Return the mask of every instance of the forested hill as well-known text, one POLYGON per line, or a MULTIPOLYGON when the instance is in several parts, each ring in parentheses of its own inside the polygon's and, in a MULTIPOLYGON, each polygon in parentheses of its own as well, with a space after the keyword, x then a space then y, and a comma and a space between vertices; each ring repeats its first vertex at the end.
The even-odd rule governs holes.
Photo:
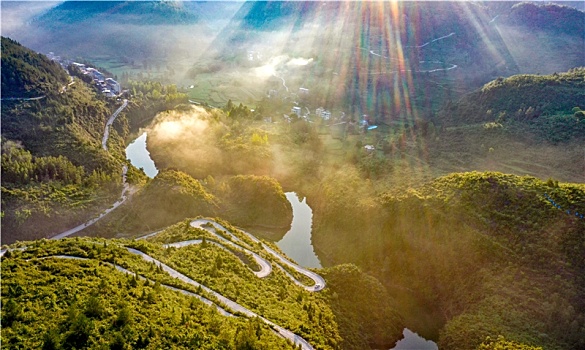
POLYGON ((303 276, 287 267, 277 268, 282 262, 229 224, 221 222, 229 232, 191 226, 190 221, 184 221, 141 241, 80 238, 51 241, 41 240, 16 244, 2 251, 2 316, 3 348, 84 349, 162 349, 243 349, 254 350, 277 349, 367 349, 369 344, 385 344, 386 348, 394 344, 403 326, 400 317, 389 306, 389 297, 379 282, 349 264, 323 270, 327 287, 314 293, 305 280, 293 281, 303 276), (253 258, 250 250, 243 250, 219 237, 232 237, 263 257, 253 258), (258 259, 270 261, 272 267, 265 276, 259 275, 258 259), (307 342, 301 348, 289 341, 302 339, 307 342), (288 339, 279 336, 284 330, 288 332, 288 339))
POLYGON ((41 96, 51 92, 55 93, 59 91, 63 85, 68 83, 69 79, 65 71, 56 63, 50 60, 45 56, 27 49, 12 39, 1 37, 1 49, 2 53, 1 64, 2 68, 1 73, 1 95, 3 99, 10 98, 32 98, 41 96))
MULTIPOLYGON (((214 244, 203 243, 181 248, 164 248, 161 243, 77 239, 73 240, 27 242, 27 249, 10 251, 2 259, 2 312, 3 348, 84 349, 131 349, 298 349, 271 329, 261 318, 247 315, 222 300, 205 288, 177 279, 161 267, 162 263, 241 305, 251 311, 299 335, 320 349, 335 349, 339 338, 333 314, 325 299, 317 293, 310 293, 295 285, 281 270, 273 271, 268 278, 259 278, 253 274, 254 265, 246 254, 237 255, 214 244), (132 248, 145 252, 158 262, 146 261, 134 253, 132 248)), ((170 230, 197 237, 206 237, 204 230, 192 228, 185 230, 182 224, 170 230)))
POLYGON ((30 99, 11 99, 2 101, 2 238, 4 242, 49 235, 57 230, 70 228, 93 208, 111 204, 115 195, 119 195, 122 165, 125 160, 123 152, 123 139, 116 129, 123 133, 125 129, 123 124, 115 123, 108 140, 109 150, 104 150, 101 143, 106 121, 121 102, 98 95, 93 88, 80 80, 75 80, 71 83, 67 72, 57 64, 7 38, 2 38, 2 97, 13 91, 34 97, 30 99), (5 80, 5 74, 14 78, 5 80))
POLYGON ((366 191, 358 189, 356 179, 336 173, 322 183, 320 192, 311 203, 316 219, 312 238, 317 250, 335 262, 352 262, 376 276, 398 300, 396 306, 405 316, 406 325, 438 338, 439 349, 476 349, 488 336, 494 340, 499 336, 518 342, 547 349, 584 349, 585 307, 582 296, 585 292, 585 261, 583 251, 585 240, 585 186, 492 172, 453 173, 419 187, 389 191, 372 200, 366 191), (435 323, 425 323, 424 314, 431 314, 435 323))
POLYGON ((548 75, 517 75, 507 78, 499 78, 484 85, 481 89, 469 94, 456 103, 450 103, 440 112, 438 122, 447 126, 459 126, 480 123, 498 123, 491 126, 521 125, 525 130, 529 129, 553 141, 567 140, 575 137, 580 139, 585 138, 585 114, 580 110, 585 109, 585 68, 576 68, 567 72, 548 75))

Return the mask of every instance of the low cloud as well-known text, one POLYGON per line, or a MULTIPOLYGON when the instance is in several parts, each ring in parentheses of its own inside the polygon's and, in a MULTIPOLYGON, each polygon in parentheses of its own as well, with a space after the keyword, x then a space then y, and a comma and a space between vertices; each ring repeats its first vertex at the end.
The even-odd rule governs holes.
POLYGON ((286 64, 288 66, 304 66, 309 64, 313 62, 313 58, 306 59, 304 58, 292 58, 294 59, 290 59, 286 64))
POLYGON ((187 112, 172 111, 159 114, 148 131, 148 147, 155 162, 163 168, 178 164, 193 175, 200 178, 205 177, 211 167, 221 166, 223 162, 223 155, 221 150, 215 146, 215 135, 217 124, 212 125, 210 113, 199 107, 193 107, 191 111, 187 112))
POLYGON ((22 31, 27 30, 25 27, 30 20, 51 8, 56 6, 63 1, 3 1, 0 3, 1 13, 1 30, 3 36, 10 36, 21 33, 22 31))

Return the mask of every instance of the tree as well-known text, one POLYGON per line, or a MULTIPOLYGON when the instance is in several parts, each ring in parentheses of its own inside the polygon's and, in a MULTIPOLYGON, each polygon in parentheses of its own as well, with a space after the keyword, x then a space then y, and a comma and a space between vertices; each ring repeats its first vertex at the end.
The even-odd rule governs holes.
POLYGON ((235 337, 235 346, 236 350, 252 350, 261 349, 258 347, 257 340, 256 331, 252 321, 248 321, 248 322, 245 326, 241 326, 237 329, 235 337))
POLYGON ((88 298, 88 299, 86 303, 85 314, 87 317, 96 319, 100 319, 104 316, 105 312, 105 309, 101 301, 97 296, 93 295, 88 298))
POLYGON ((542 350, 542 347, 537 347, 515 342, 511 341, 506 341, 504 337, 500 335, 495 341, 488 337, 486 339, 477 349, 480 350, 542 350))
POLYGON ((55 350, 60 349, 60 344, 59 333, 54 329, 49 329, 43 336, 43 343, 42 350, 55 350))
POLYGON ((19 303, 14 300, 11 298, 3 305, 2 312, 1 322, 3 327, 7 327, 11 326, 13 322, 20 320, 22 316, 22 308, 19 303))

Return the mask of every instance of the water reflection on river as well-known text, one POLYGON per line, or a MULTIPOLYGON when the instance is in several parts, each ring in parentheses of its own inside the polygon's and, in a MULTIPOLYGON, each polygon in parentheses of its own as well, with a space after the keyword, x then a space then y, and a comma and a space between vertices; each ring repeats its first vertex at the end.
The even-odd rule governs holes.
POLYGON ((157 175, 158 171, 153 160, 150 158, 150 154, 147 149, 146 146, 147 133, 145 132, 126 147, 126 158, 130 160, 132 165, 138 168, 142 168, 148 177, 153 178, 157 175))
POLYGON ((276 243, 279 248, 303 267, 307 267, 320 268, 321 264, 314 251, 311 240, 312 218, 312 209, 306 204, 306 198, 299 200, 297 194, 293 192, 284 193, 292 206, 293 212, 293 218, 290 230, 285 235, 281 240, 276 243))
POLYGON ((438 350, 437 344, 430 340, 427 340, 417 334, 406 328, 403 331, 404 338, 396 343, 395 347, 389 350, 438 350))

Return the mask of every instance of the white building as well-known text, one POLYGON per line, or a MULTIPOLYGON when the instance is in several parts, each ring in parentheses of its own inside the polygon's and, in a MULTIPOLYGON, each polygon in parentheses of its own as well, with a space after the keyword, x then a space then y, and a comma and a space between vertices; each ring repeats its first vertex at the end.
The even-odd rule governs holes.
POLYGON ((321 107, 320 107, 316 109, 316 115, 327 121, 327 120, 331 119, 331 112, 321 107))
POLYGON ((83 64, 75 62, 74 62, 71 64, 77 67, 82 70, 85 70, 86 68, 87 67, 83 64))
POLYGON ((102 93, 107 97, 115 97, 115 94, 111 91, 107 89, 103 89, 105 90, 102 90, 102 93))
POLYGON ((107 78, 105 82, 107 82, 106 83, 110 89, 112 91, 116 94, 119 94, 121 91, 121 87, 119 83, 113 79, 111 78, 107 78))
POLYGON ((295 106, 291 109, 291 113, 293 113, 297 115, 299 117, 301 117, 302 111, 301 107, 295 106))

